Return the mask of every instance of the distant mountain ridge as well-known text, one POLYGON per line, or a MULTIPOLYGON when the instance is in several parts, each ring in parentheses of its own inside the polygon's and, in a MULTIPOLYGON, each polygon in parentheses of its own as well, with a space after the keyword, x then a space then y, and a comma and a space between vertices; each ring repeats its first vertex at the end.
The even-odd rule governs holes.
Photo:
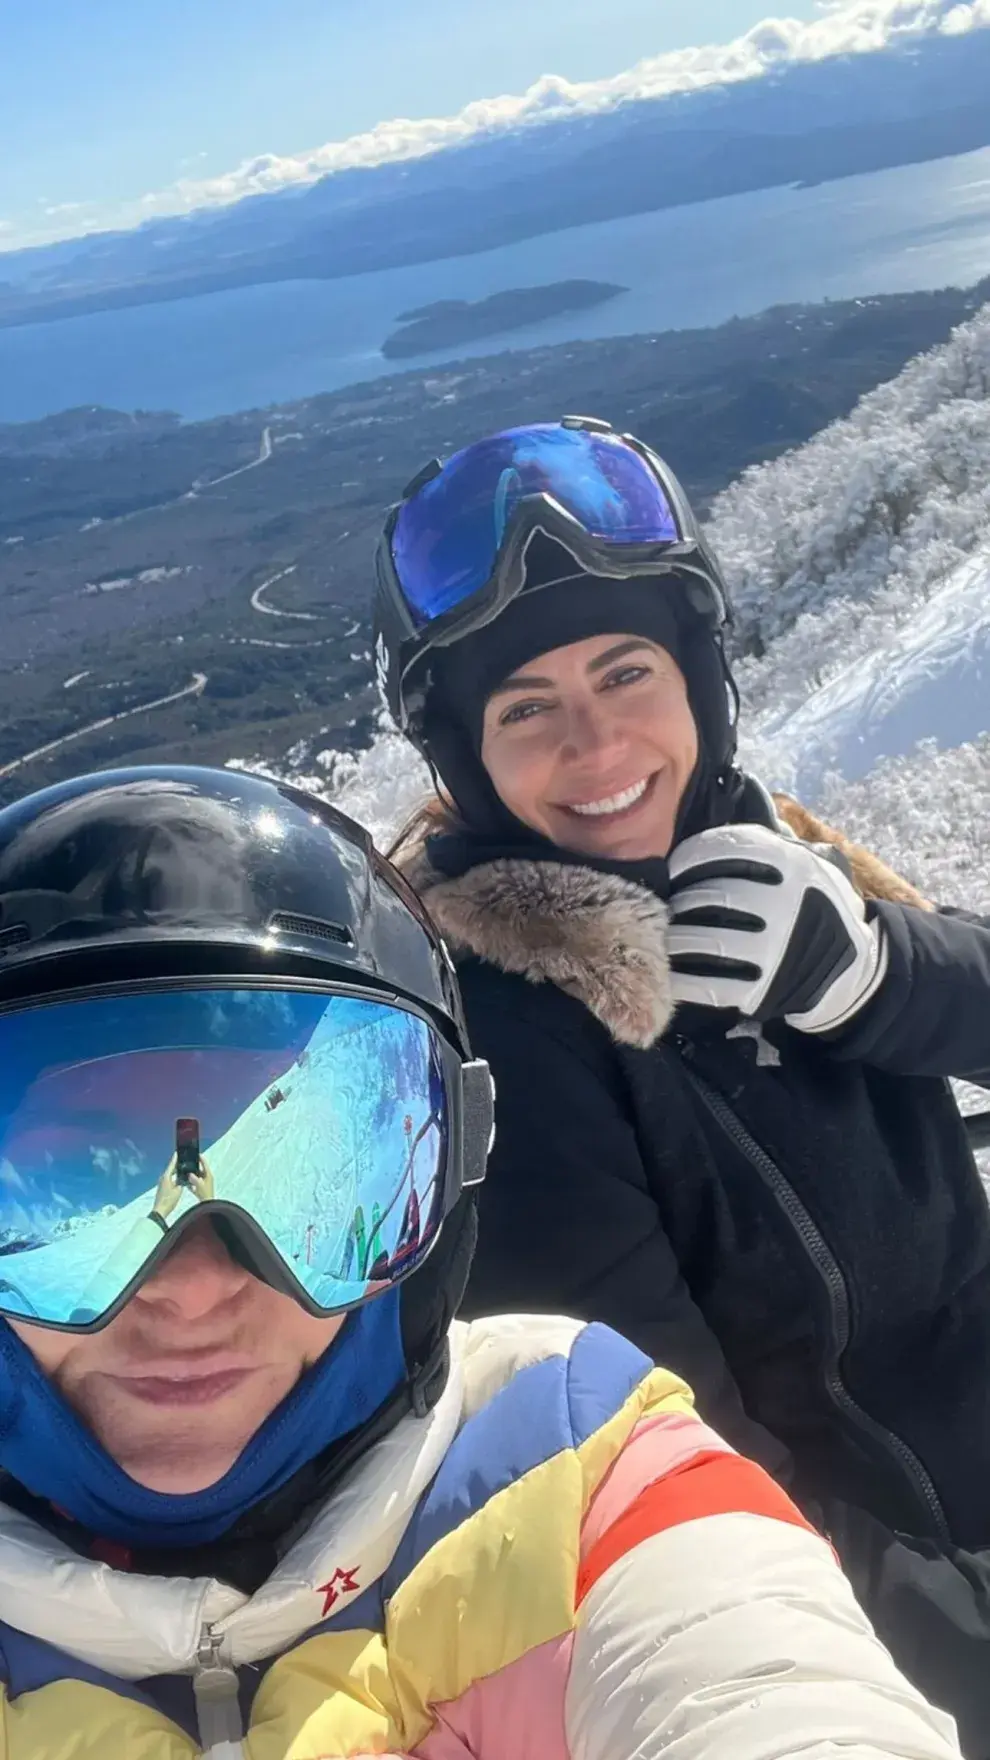
POLYGON ((756 79, 622 104, 616 108, 493 134, 419 158, 336 172, 308 186, 248 198, 232 206, 150 223, 134 232, 96 235, 67 244, 0 256, 0 325, 11 326, 272 281, 334 278, 487 250, 509 242, 606 219, 685 205, 781 184, 812 183, 975 150, 990 143, 990 27, 959 35, 925 35, 880 51, 795 63, 756 79))

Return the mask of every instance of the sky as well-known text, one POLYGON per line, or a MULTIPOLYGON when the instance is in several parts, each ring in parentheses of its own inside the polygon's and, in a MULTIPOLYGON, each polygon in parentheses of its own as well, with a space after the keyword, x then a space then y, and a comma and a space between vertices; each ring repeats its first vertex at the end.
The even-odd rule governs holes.
MULTIPOLYGON (((524 92, 546 73, 577 82, 610 78, 648 57, 701 44, 729 42, 748 31, 774 9, 762 0, 443 0, 241 0, 0 0, 0 249, 138 220, 143 197, 149 212, 168 211, 155 195, 183 182, 215 179, 259 155, 294 155, 365 132, 392 118, 450 117, 474 100, 524 92)), ((812 0, 788 0, 779 10, 792 19, 810 20, 822 9, 812 0)))

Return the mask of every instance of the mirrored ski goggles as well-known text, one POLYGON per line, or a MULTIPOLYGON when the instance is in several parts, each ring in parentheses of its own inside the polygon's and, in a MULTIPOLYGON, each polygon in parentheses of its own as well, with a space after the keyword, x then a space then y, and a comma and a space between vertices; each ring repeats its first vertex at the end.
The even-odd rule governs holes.
POLYGON ((656 563, 658 549, 682 544, 688 536, 674 490, 665 485, 647 450, 615 434, 564 422, 508 430, 470 446, 412 484, 388 534, 395 575, 413 626, 419 629, 453 613, 490 587, 499 561, 515 538, 539 527, 574 544, 582 537, 603 554, 633 551, 644 567, 656 563))
POLYGON ((465 1169, 462 1132, 472 1074, 491 1095, 486 1065, 465 1063, 431 1024, 406 1006, 322 987, 222 987, 152 987, 35 1004, 0 1014, 0 1314, 79 1331, 107 1323, 199 1217, 210 1217, 229 1251, 257 1275, 319 1315, 345 1310, 396 1284, 423 1263, 462 1187, 482 1177, 487 1140, 465 1169))

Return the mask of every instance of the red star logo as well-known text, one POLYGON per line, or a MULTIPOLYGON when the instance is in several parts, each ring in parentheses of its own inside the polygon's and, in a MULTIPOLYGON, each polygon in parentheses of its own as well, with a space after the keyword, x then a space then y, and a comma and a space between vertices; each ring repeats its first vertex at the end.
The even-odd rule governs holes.
POLYGON ((343 1595, 356 1592, 359 1587, 357 1579, 357 1569, 344 1570, 337 1568, 329 1582, 319 1586, 317 1592, 324 1595, 323 1618, 329 1613, 343 1595))

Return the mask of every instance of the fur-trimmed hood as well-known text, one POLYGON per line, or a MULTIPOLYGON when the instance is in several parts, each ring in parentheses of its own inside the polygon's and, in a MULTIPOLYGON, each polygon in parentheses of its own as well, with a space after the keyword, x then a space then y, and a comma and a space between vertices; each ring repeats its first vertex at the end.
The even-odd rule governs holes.
MULTIPOLYGON (((484 862, 451 879, 432 865, 424 838, 400 850, 396 861, 429 910, 456 959, 470 954, 533 983, 550 982, 579 999, 619 1043, 644 1050, 658 1041, 669 1025, 675 1008, 667 951, 668 910, 661 898, 631 880, 578 865, 507 857, 484 862)), ((772 806, 780 832, 813 844, 829 844, 842 852, 860 896, 932 909, 922 895, 878 858, 821 821, 786 795, 773 795, 772 806)))

